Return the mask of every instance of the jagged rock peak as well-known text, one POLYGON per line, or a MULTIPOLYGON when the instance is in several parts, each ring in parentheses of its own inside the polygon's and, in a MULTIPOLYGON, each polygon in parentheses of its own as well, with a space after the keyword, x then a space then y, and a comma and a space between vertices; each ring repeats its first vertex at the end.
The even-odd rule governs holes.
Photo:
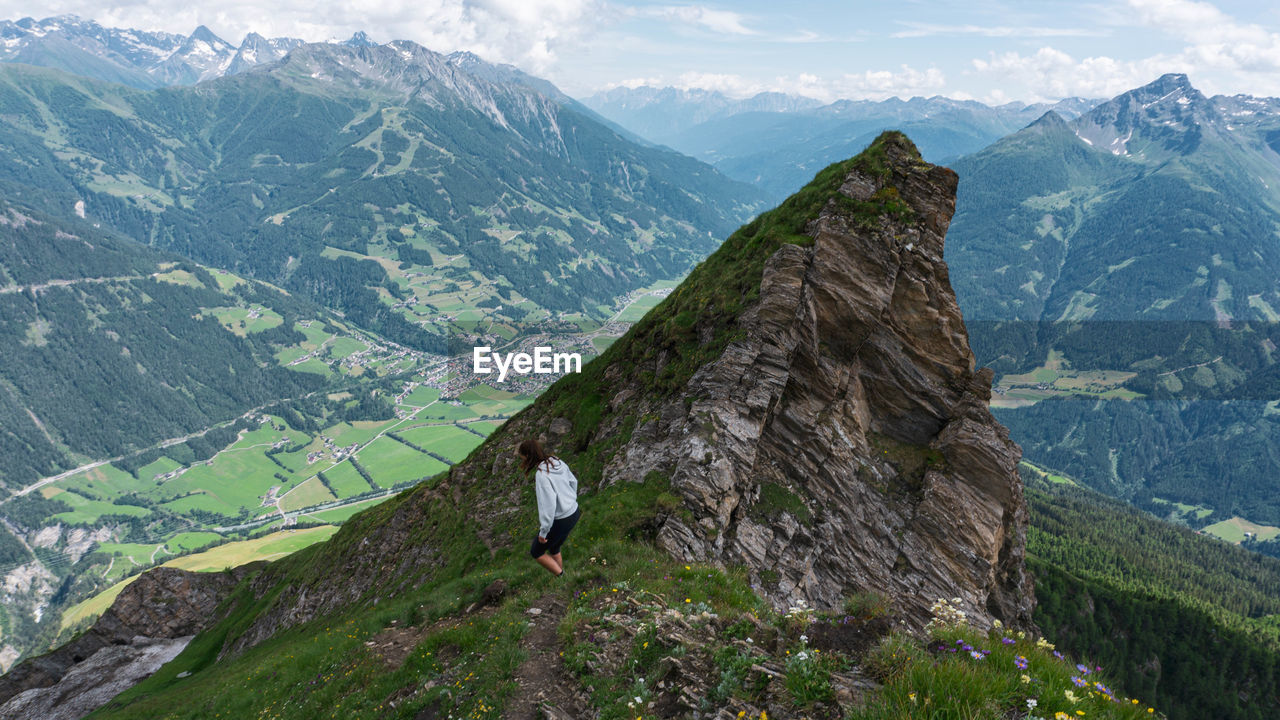
POLYGON ((657 545, 679 558, 748 567, 760 591, 781 607, 802 599, 823 608, 838 608, 850 594, 872 591, 888 594, 909 623, 923 625, 936 598, 960 597, 974 622, 1030 626, 1034 595, 1024 564, 1027 513, 1017 467, 1021 452, 987 408, 992 372, 977 370, 943 257, 944 236, 954 209, 957 178, 951 170, 927 164, 904 134, 886 132, 859 156, 826 169, 791 199, 737 232, 665 302, 583 374, 548 392, 547 400, 510 425, 511 436, 551 427, 556 408, 566 417, 598 395, 605 406, 597 428, 576 427, 570 439, 547 438, 574 451, 600 443, 621 442, 600 479, 604 485, 662 474, 689 512, 668 515, 656 532, 657 545))

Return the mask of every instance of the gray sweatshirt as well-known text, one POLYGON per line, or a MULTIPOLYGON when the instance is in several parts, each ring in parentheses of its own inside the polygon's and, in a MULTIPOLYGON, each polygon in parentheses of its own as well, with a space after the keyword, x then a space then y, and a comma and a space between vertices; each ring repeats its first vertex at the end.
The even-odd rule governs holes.
POLYGON ((539 535, 546 538, 554 521, 571 515, 579 509, 576 498, 578 481, 565 463, 554 457, 547 463, 539 463, 535 475, 535 488, 540 526, 539 535))

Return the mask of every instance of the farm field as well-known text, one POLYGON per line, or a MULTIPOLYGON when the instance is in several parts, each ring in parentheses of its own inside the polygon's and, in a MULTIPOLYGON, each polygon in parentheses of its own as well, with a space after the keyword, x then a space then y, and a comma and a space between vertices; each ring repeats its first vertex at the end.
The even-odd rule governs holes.
MULTIPOLYGON (((255 539, 228 543, 204 552, 172 559, 162 565, 200 572, 218 571, 258 560, 275 560, 317 542, 328 539, 338 529, 334 524, 297 530, 285 530, 255 539)), ((137 577, 122 580, 101 592, 67 609, 61 620, 63 628, 70 627, 83 620, 97 617, 106 610, 124 588, 137 577)))
MULTIPOLYGON (((397 435, 427 450, 445 457, 455 462, 460 462, 476 447, 483 442, 483 438, 470 431, 451 425, 440 425, 420 427, 397 432, 397 435)), ((492 429, 476 429, 487 435, 492 429)), ((482 423, 472 423, 469 425, 479 425, 482 423)))
POLYGON ((1101 398, 1111 398, 1134 399, 1142 395, 1122 387, 1123 383, 1137 376, 1135 372, 1111 370, 1080 371, 1072 369, 1060 352, 1051 349, 1044 365, 1027 373, 1001 376, 994 385, 990 406, 1000 408, 1012 408, 1025 407, 1051 397, 1070 395, 1086 395, 1101 398))
POLYGON ((1204 533, 1213 535, 1233 544, 1239 544, 1246 539, 1246 533, 1261 541, 1269 540, 1280 535, 1280 528, 1257 524, 1237 516, 1202 528, 1204 533))

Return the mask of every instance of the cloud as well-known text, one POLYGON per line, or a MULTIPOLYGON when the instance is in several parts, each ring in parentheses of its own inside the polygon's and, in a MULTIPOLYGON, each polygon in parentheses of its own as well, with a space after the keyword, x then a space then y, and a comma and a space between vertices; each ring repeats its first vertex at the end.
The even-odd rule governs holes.
MULTIPOLYGON (((99 0, 46 0, 40 12, 42 16, 69 13, 94 19, 107 26, 157 29, 186 35, 203 23, 234 44, 251 30, 268 36, 289 36, 314 41, 348 37, 357 30, 365 30, 376 40, 409 39, 441 52, 469 50, 489 60, 514 63, 534 72, 543 72, 554 63, 558 48, 580 40, 598 26, 601 19, 611 17, 604 0, 381 0, 377 2, 352 2, 348 0, 275 0, 269 4, 256 0, 196 0, 178 5, 170 0, 120 0, 104 3, 99 0)), ((26 0, 0 0, 0 16, 21 17, 30 14, 31 6, 26 0)))
POLYGON ((760 34, 745 25, 746 21, 743 15, 732 11, 720 10, 697 5, 667 5, 650 7, 632 8, 625 11, 628 15, 665 20, 674 24, 693 25, 718 34, 743 36, 750 36, 760 34))
MULTIPOLYGON (((1160 74, 1172 71, 1164 58, 1150 58, 1137 61, 1123 62, 1104 56, 1076 59, 1063 51, 1050 47, 1043 47, 1033 54, 1027 56, 1017 52, 993 53, 986 59, 973 59, 973 66, 978 73, 1000 78, 1002 86, 1028 88, 1030 96, 1022 98, 1028 101, 1052 100, 1070 96, 1091 97, 1110 97, 1150 81, 1160 74)), ((1006 101, 1009 95, 997 88, 987 100, 994 102, 1006 101)))
POLYGON ((1107 34, 1106 30, 1096 29, 1043 27, 1029 26, 990 26, 968 25, 942 25, 908 22, 902 22, 909 29, 892 33, 889 37, 898 38, 913 38, 948 35, 972 35, 988 37, 1008 37, 1019 38, 1042 37, 1095 37, 1107 34))
POLYGON ((1180 48, 1138 59, 1122 60, 1107 56, 1077 58, 1055 47, 1043 47, 1029 56, 1017 52, 991 53, 988 58, 972 60, 976 73, 1000 79, 1000 87, 1025 89, 1027 101, 1052 100, 1067 96, 1110 97, 1149 82, 1169 71, 1185 73, 1205 92, 1245 92, 1256 95, 1280 93, 1280 35, 1257 25, 1240 23, 1210 3, 1193 0, 1128 0, 1128 25, 1157 29, 1186 43, 1180 48))
POLYGON ((1258 25, 1240 23, 1211 4, 1192 0, 1129 0, 1129 5, 1142 24, 1159 29, 1188 43, 1182 55, 1185 60, 1198 66, 1254 74, 1266 74, 1280 72, 1280 33, 1272 32, 1258 25))

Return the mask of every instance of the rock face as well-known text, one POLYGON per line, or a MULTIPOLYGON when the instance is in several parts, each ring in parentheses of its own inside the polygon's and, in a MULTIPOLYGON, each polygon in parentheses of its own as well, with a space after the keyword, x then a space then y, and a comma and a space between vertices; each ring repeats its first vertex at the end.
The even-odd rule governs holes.
POLYGON ((651 526, 655 543, 676 557, 747 567, 761 593, 782 607, 802 599, 818 608, 840 607, 844 597, 865 591, 886 594, 905 623, 922 626, 935 599, 958 597, 976 626, 999 619, 1014 627, 1030 627, 1034 595, 1024 565, 1027 512, 1017 471, 1020 452, 986 408, 992 374, 975 366, 943 258, 943 240, 954 206, 956 174, 923 162, 907 138, 890 132, 860 156, 753 225, 772 230, 735 234, 665 302, 581 374, 561 380, 446 475, 354 517, 307 562, 325 571, 298 574, 283 560, 248 580, 248 592, 272 602, 223 646, 220 657, 234 656, 279 632, 331 612, 412 591, 448 562, 447 545, 472 538, 492 553, 521 553, 528 522, 527 479, 516 468, 512 450, 522 437, 540 436, 579 472, 580 492, 660 475, 668 480, 682 507, 658 513, 651 526))
POLYGON ((232 587, 261 564, 253 564, 222 573, 197 573, 162 567, 146 572, 123 589, 112 605, 90 629, 51 653, 24 661, 0 678, 0 719, 41 717, 52 719, 81 717, 147 676, 181 652, 192 637, 218 619, 217 608, 232 587))
MULTIPOLYGON (((906 219, 887 218, 870 229, 834 198, 808 226, 812 246, 783 245, 766 263, 758 300, 738 317, 739 340, 695 373, 683 394, 656 403, 605 472, 606 481, 638 480, 654 470, 667 474, 693 516, 670 515, 657 533, 660 546, 679 558, 748 566, 764 592, 782 605, 803 599, 819 607, 839 607, 843 595, 874 590, 890 596, 904 615, 922 624, 934 599, 959 596, 978 625, 996 618, 1026 626, 1035 600, 1023 563, 1028 516, 1017 471, 1020 451, 987 409, 992 373, 977 370, 943 258, 943 238, 954 208, 957 177, 951 170, 923 163, 905 137, 882 137, 890 173, 883 176, 857 170, 846 177, 838 193, 862 202, 891 187, 911 211, 906 219)), ((613 397, 615 407, 629 397, 626 386, 613 397)))

